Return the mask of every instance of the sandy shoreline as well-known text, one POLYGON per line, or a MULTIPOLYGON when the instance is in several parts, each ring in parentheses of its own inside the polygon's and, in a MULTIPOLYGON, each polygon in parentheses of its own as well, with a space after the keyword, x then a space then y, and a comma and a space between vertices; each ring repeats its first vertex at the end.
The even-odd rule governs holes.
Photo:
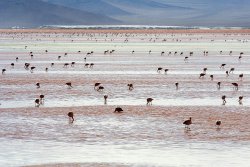
POLYGON ((131 30, 122 30, 102 29, 96 30, 92 29, 0 29, 0 33, 126 33, 145 34, 159 34, 178 33, 182 33, 189 34, 187 33, 196 34, 203 33, 207 34, 212 33, 216 33, 221 34, 219 33, 240 34, 246 34, 250 33, 250 29, 212 29, 208 30, 198 29, 154 29, 131 30))

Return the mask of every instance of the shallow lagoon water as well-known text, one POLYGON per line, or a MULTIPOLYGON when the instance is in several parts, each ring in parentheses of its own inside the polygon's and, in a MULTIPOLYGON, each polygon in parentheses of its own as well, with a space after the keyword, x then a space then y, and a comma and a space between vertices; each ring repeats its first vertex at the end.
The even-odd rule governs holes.
MULTIPOLYGON (((228 112, 235 115, 235 120, 241 113, 241 119, 233 121, 238 124, 249 110, 250 102, 249 94, 250 88, 250 58, 248 54, 250 50, 249 44, 234 40, 227 42, 223 42, 226 37, 222 35, 205 34, 201 40, 199 34, 193 36, 201 41, 188 42, 189 36, 175 35, 179 38, 183 38, 183 42, 175 42, 169 34, 157 40, 156 44, 148 40, 155 35, 146 36, 140 35, 130 37, 130 42, 126 43, 121 42, 125 39, 122 35, 115 41, 104 42, 104 36, 96 37, 102 39, 100 42, 89 42, 88 36, 78 37, 73 37, 78 42, 69 42, 72 36, 60 34, 54 36, 56 43, 48 37, 31 34, 27 34, 22 41, 17 38, 13 41, 10 34, 1 34, 0 57, 0 66, 7 69, 6 74, 0 76, 0 89, 1 93, 0 102, 0 127, 0 162, 1 166, 19 166, 61 163, 105 163, 124 164, 131 166, 248 166, 250 153, 249 134, 247 128, 241 129, 233 128, 231 124, 227 124, 225 116, 228 112), (148 97, 154 98, 153 105, 169 110, 173 107, 180 107, 195 110, 192 114, 206 108, 217 108, 219 116, 215 118, 225 120, 225 124, 219 131, 213 123, 205 126, 201 120, 195 121, 189 132, 184 129, 182 122, 190 116, 184 112, 178 114, 178 110, 171 111, 177 116, 167 117, 165 113, 158 114, 155 108, 146 107, 146 101, 148 97), (38 108, 34 107, 34 100, 41 94, 45 94, 45 103, 38 108), (67 112, 72 110, 77 111, 75 124, 68 124, 67 112), (120 115, 113 114, 113 109, 117 106, 132 107, 120 115), (109 94, 108 103, 110 113, 100 114, 106 107, 103 103, 104 94, 109 94), (101 82, 106 89, 102 92, 98 92, 93 89, 94 82, 101 82), (22 68, 26 61, 37 67, 33 73, 22 68), (129 114, 138 112, 138 106, 150 110, 151 115, 142 112, 141 115, 129 114), (199 75, 204 67, 208 67, 207 76, 203 79, 199 79, 199 75), (156 71, 158 67, 169 68, 168 74, 160 73, 156 71), (225 71, 235 67, 235 73, 226 78, 225 71), (184 55, 166 55, 170 51, 183 51, 184 55), (62 68, 64 63, 70 63, 76 61, 75 67, 62 68), (109 49, 116 49, 114 54, 103 55, 103 51, 109 49), (84 63, 95 63, 93 69, 84 68, 84 63), (222 106, 221 95, 227 95, 227 104, 222 106), (185 63, 183 58, 189 55, 189 51, 194 51, 194 55, 189 57, 189 61, 185 63), (234 90, 231 84, 233 82, 239 83, 239 91, 234 90), (127 83, 133 83, 135 88, 133 91, 128 91, 127 83), (83 60, 87 52, 94 50, 94 54, 87 57, 87 62, 83 60), (239 105, 238 96, 244 96, 243 105, 239 105), (241 50, 245 53, 241 61, 237 61, 241 50), (71 80, 73 88, 69 90, 65 84, 71 80), (216 86, 217 81, 222 81, 222 86, 219 91, 216 86), (209 50, 209 56, 203 56, 203 50, 209 50), (225 70, 218 67, 223 63, 227 63, 225 70), (35 87, 36 81, 41 83, 40 90, 35 87), (174 82, 180 82, 179 90, 175 88, 174 82), (243 81, 239 80, 238 75, 244 73, 243 81), (29 52, 34 51, 34 58, 30 59, 29 52), (169 38, 168 42, 161 42, 164 37, 169 38), (215 76, 212 82, 208 76, 212 74, 215 76), (29 37, 38 38, 43 41, 35 41, 29 37), (95 107, 84 114, 89 106, 95 107), (13 70, 10 66, 12 62, 16 63, 13 70), (233 56, 228 55, 229 50, 233 50, 233 56), (55 63, 54 68, 50 67, 51 62, 55 63), (61 61, 57 60, 57 56, 62 56, 61 61), (46 67, 50 68, 48 72, 43 71, 46 67), (167 53, 163 56, 159 55, 163 51, 167 53), (215 43, 209 41, 216 37, 215 43), (44 49, 48 49, 48 54, 44 53, 44 49), (224 51, 222 55, 218 54, 220 50, 224 51), (65 52, 69 53, 67 57, 63 56, 65 52), (24 49, 24 45, 28 45, 28 49, 24 49), (244 138, 244 140, 236 138, 238 136, 244 138), (148 50, 153 50, 150 56, 148 50), (19 61, 14 61, 18 55, 19 61), (138 40, 144 36, 145 40, 138 40), (94 114, 96 109, 100 113, 94 114), (134 55, 130 52, 135 49, 134 55), (82 50, 78 55, 77 50, 82 50)), ((239 36, 234 39, 249 39, 249 35, 239 36)), ((108 39, 113 38, 111 34, 108 39)))

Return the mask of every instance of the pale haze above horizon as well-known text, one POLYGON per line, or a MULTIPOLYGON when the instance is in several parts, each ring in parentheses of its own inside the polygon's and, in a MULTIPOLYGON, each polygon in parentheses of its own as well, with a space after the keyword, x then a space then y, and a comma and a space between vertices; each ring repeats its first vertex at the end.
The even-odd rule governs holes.
POLYGON ((222 26, 227 27, 250 27, 250 9, 250 0, 90 0, 10 0, 0 0, 0 28, 22 27, 29 28, 38 27, 46 25, 153 25, 176 26, 197 26, 218 27, 222 26))

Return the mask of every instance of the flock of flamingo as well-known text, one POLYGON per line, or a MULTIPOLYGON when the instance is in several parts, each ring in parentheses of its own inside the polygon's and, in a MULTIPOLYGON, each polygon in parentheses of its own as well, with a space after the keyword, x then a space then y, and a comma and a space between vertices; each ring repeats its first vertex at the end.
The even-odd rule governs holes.
MULTIPOLYGON (((93 68, 95 64, 93 63, 87 63, 87 57, 93 55, 95 51, 92 51, 85 54, 87 55, 84 57, 85 65, 84 63, 84 68, 88 68, 92 69, 93 68)), ((39 98, 35 99, 35 107, 39 107, 40 105, 44 104, 45 96, 45 95, 40 94, 39 98)), ((96 82, 98 83, 94 83, 94 90, 98 92, 101 92, 105 89, 102 83, 96 82)), ((24 69, 29 71, 33 74, 36 68, 37 67, 31 65, 30 63, 25 63, 24 65, 24 69)), ((168 54, 166 54, 164 50, 159 54, 162 56, 168 55, 169 56, 173 55, 175 56, 179 55, 182 56, 185 54, 182 52, 178 53, 177 51, 173 52, 168 52, 168 54)), ((171 69, 160 67, 158 67, 156 71, 157 71, 160 75, 163 71, 166 76, 171 69)), ((202 79, 207 75, 208 68, 204 67, 202 71, 197 78, 202 79)), ((189 127, 192 123, 192 119, 190 116, 190 118, 182 123, 185 125, 185 128, 189 129, 189 127)), ((184 58, 184 62, 188 64, 190 57, 192 57, 194 53, 195 52, 189 52, 189 56, 185 56, 184 58)), ((65 63, 63 64, 63 68, 68 68, 68 66, 74 67, 77 63, 76 62, 72 62, 70 63, 65 63)), ((235 70, 235 68, 229 68, 231 69, 225 71, 225 73, 226 77, 227 77, 232 74, 235 70)), ((146 99, 146 105, 151 106, 154 99, 150 97, 146 99)), ((73 124, 74 121, 74 113, 69 111, 68 116, 73 124)), ((232 84, 235 91, 238 91, 239 87, 239 85, 237 82, 233 82, 232 84)), ((133 91, 134 90, 134 86, 132 83, 128 83, 127 86, 129 91, 133 91)), ((104 55, 111 54, 115 52, 115 50, 105 50, 103 53, 104 55)), ((226 100, 226 94, 221 97, 222 101, 222 105, 226 105, 227 101, 226 100)), ((124 110, 120 107, 116 107, 114 111, 114 113, 120 113, 124 110)), ((64 84, 70 89, 74 88, 71 82, 68 82, 64 84)), ((217 67, 220 68, 218 69, 224 70, 227 64, 224 63, 217 67)), ((239 96, 238 99, 239 104, 242 105, 243 101, 243 96, 239 96)), ((2 70, 2 75, 4 75, 8 74, 8 72, 5 67, 2 70)), ((216 84, 218 91, 221 87, 222 82, 217 82, 216 84)), ((238 59, 240 62, 244 54, 243 52, 240 52, 238 59)), ((106 106, 108 98, 108 95, 104 95, 104 103, 106 106)), ((242 73, 243 74, 239 74, 239 82, 242 82, 244 74, 242 73)), ((29 52, 29 55, 32 60, 35 57, 33 52, 29 52)), ((37 90, 41 87, 41 83, 35 83, 37 90)), ((178 90, 180 85, 177 81, 175 84, 176 90, 178 90)), ((204 50, 203 54, 204 56, 208 56, 209 52, 204 50)), ((215 122, 218 127, 221 125, 221 121, 220 120, 215 122)), ((15 63, 11 63, 10 65, 12 69, 13 68, 15 67, 15 63)), ((55 64, 55 63, 51 62, 50 67, 53 68, 55 64)), ((214 78, 214 75, 209 76, 211 80, 212 82, 214 78)), ((19 59, 17 56, 14 60, 18 63, 19 59)), ((49 72, 49 68, 47 66, 44 71, 49 72)), ((135 54, 135 50, 131 50, 131 54, 135 54)), ((60 60, 62 59, 62 56, 58 56, 57 59, 60 60)), ((231 56, 233 52, 231 50, 229 53, 230 57, 231 56)), ((152 50, 148 50, 148 54, 151 54, 152 50)), ((64 57, 68 55, 68 53, 64 53, 64 57)), ((222 54, 223 51, 220 51, 219 54, 222 54)), ((25 45, 25 49, 29 48, 25 45)), ((128 43, 128 40, 123 41, 128 43)), ((46 53, 48 53, 48 50, 45 50, 46 53)), ((82 51, 78 51, 79 54, 82 51)))

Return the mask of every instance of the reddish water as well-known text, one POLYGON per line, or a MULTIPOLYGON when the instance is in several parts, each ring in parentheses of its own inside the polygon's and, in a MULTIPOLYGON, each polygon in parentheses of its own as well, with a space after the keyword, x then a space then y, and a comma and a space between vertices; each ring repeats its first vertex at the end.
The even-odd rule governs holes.
POLYGON ((34 34, 2 34, 0 36, 0 67, 7 70, 4 75, 0 75, 0 127, 0 162, 1 166, 14 166, 65 163, 71 163, 83 166, 91 165, 96 166, 119 164, 126 166, 212 166, 247 166, 250 154, 250 132, 248 127, 250 99, 249 95, 250 87, 250 48, 248 43, 249 35, 197 34, 193 35, 177 34, 173 35, 133 34, 126 38, 124 34, 114 35, 95 34, 91 39, 90 34, 79 35, 65 34, 34 34), (38 109, 33 101, 41 94, 45 94, 45 102, 38 109), (190 117, 194 119, 190 130, 185 130, 182 122, 190 117), (72 124, 68 123, 67 112, 74 111, 76 121, 72 124), (105 89, 101 92, 95 91, 93 84, 97 82, 101 82, 105 89), (33 73, 23 68, 26 62, 36 67, 33 73), (120 114, 112 113, 117 105, 124 109, 124 113, 120 114), (199 75, 205 67, 209 69, 204 79, 199 79, 199 75), (170 69, 167 74, 157 72, 158 67, 170 69), (146 101, 149 97, 153 98, 153 106, 146 106, 146 101), (74 67, 63 68, 64 63, 69 63, 76 62, 74 67), (235 71, 226 77, 225 71, 235 67, 235 71), (227 105, 222 105, 221 95, 226 95, 227 105), (236 82, 240 85, 238 90, 234 90, 231 82, 236 82), (127 83, 134 83, 134 90, 128 91, 127 83), (87 56, 87 62, 83 61, 86 53, 94 50, 94 54, 87 56), (84 63, 94 63, 94 68, 85 68, 84 63), (65 82, 72 82, 73 89, 66 88, 65 82), (113 54, 103 54, 104 50, 116 50, 113 54), (215 127, 216 120, 221 120, 222 124, 220 128, 215 127), (103 95, 108 95, 107 105, 104 105, 103 95), (241 106, 238 101, 238 96, 244 96, 241 106), (240 52, 245 52, 240 62, 238 59, 240 52), (216 82, 222 82, 221 89, 217 89, 216 82), (210 52, 208 56, 203 56, 204 49, 210 52), (227 64, 223 70, 219 68, 222 63, 227 64), (35 85, 39 81, 42 87, 37 89, 35 85), (29 51, 33 51, 34 59, 30 58, 29 51), (242 81, 238 77, 241 73, 245 74, 242 81), (183 60, 186 56, 190 57, 187 63, 183 60), (175 86, 175 82, 179 82, 179 90, 175 86), (189 56, 190 50, 194 52, 194 56, 189 56), (129 43, 122 42, 128 37, 129 43), (50 67, 51 62, 55 63, 55 67, 50 67), (175 42, 178 37, 183 42, 175 42), (16 64, 14 68, 10 66, 12 62, 16 64), (214 81, 209 79, 213 73, 214 81), (19 61, 14 60, 18 55, 19 61), (234 51, 230 57, 230 50, 234 51), (162 50, 166 53, 161 56, 162 50), (46 67, 50 69, 45 73, 46 67), (63 56, 58 60, 58 56, 63 56), (65 51, 68 55, 64 56, 65 51), (171 50, 172 54, 168 55, 171 50))

